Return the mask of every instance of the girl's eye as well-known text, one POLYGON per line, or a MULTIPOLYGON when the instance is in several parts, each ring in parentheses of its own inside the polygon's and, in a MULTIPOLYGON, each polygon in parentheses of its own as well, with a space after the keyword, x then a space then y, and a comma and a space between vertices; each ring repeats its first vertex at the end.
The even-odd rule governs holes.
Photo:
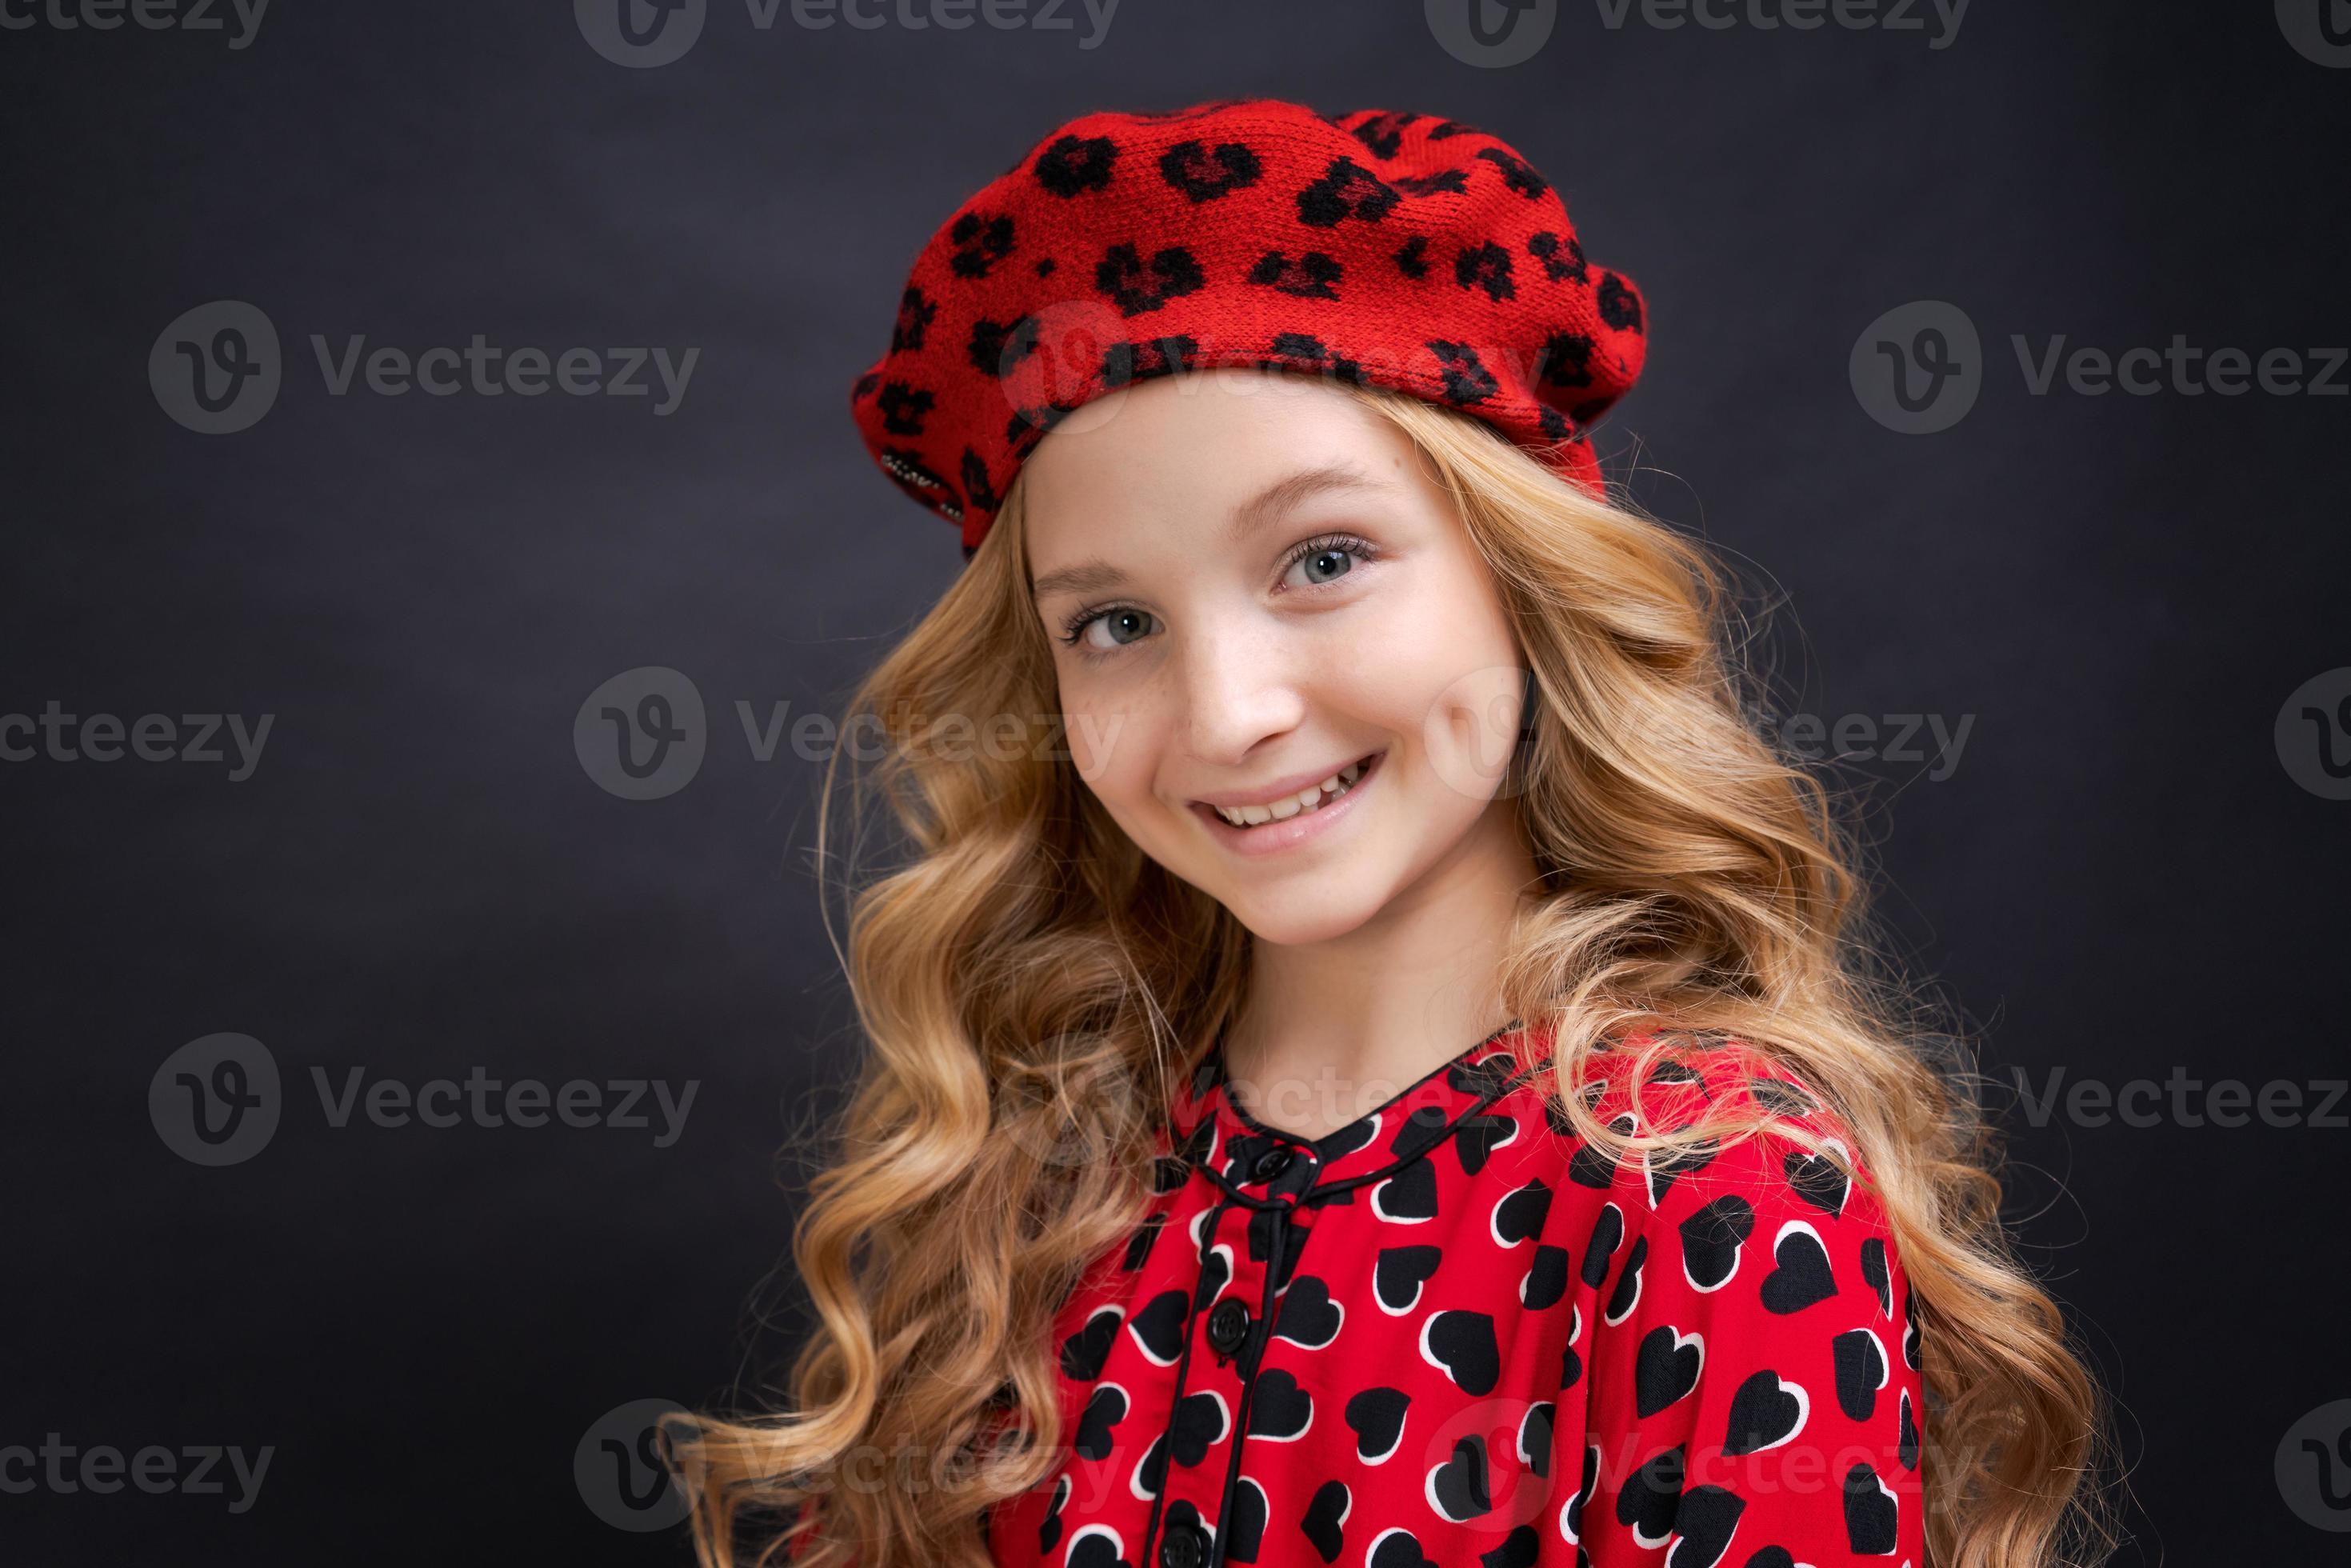
POLYGON ((1125 645, 1147 634, 1148 623, 1152 619, 1148 612, 1128 607, 1114 607, 1109 610, 1082 612, 1069 622, 1062 640, 1070 644, 1106 651, 1125 645), (1109 632, 1108 642, 1092 635, 1099 628, 1109 632))
MULTIPOLYGON (((1380 552, 1366 540, 1352 534, 1332 533, 1304 541, 1292 551, 1283 573, 1284 587, 1311 590, 1327 585, 1353 571, 1356 564, 1375 559, 1380 552)), ((1156 625, 1152 613, 1129 606, 1081 609, 1066 622, 1061 640, 1092 657, 1101 657, 1148 636, 1156 625), (1106 637, 1092 634, 1099 629, 1106 637)))
POLYGON ((1358 559, 1371 559, 1371 546, 1349 533, 1324 538, 1309 538, 1290 559, 1290 567, 1280 580, 1293 588, 1322 588, 1322 583, 1332 583, 1353 570, 1358 559))

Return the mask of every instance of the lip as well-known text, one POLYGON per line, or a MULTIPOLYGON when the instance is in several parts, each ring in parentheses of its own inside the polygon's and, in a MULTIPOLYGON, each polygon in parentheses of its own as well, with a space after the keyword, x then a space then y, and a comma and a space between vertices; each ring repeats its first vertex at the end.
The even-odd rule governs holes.
POLYGON ((1194 800, 1193 805, 1219 805, 1228 807, 1265 806, 1280 800, 1292 797, 1369 757, 1379 755, 1375 752, 1343 760, 1337 766, 1278 780, 1248 796, 1221 798, 1211 803, 1204 799, 1194 800))
MULTIPOLYGON (((1384 748, 1372 754, 1364 768, 1347 790, 1327 804, 1288 819, 1245 829, 1231 825, 1206 802, 1195 800, 1189 808, 1220 842, 1238 855, 1253 856, 1279 853, 1327 833, 1351 814, 1357 798, 1378 775, 1386 752, 1384 748)), ((1287 793, 1293 795, 1332 775, 1328 772, 1305 778, 1287 793)), ((1261 804, 1282 798, 1280 790, 1256 800, 1227 804, 1261 804)))

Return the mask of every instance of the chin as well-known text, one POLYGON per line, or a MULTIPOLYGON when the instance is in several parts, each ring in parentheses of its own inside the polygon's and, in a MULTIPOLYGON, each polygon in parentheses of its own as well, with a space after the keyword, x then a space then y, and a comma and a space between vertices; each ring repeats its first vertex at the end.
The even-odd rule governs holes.
POLYGON ((1255 937, 1278 946, 1304 946, 1340 938, 1356 930, 1374 916, 1386 901, 1363 879, 1351 878, 1308 879, 1297 887, 1280 890, 1210 886, 1207 888, 1255 937))

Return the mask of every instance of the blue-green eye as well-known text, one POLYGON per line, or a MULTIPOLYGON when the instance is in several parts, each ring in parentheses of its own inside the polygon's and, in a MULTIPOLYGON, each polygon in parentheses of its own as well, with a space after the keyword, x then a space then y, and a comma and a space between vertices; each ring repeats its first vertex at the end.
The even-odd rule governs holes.
POLYGON ((1298 564, 1306 568, 1308 585, 1334 580, 1352 569, 1353 557, 1343 549, 1329 548, 1301 558, 1298 564))
POLYGON ((1326 585, 1351 572, 1356 561, 1372 559, 1375 552, 1369 543, 1352 535, 1334 533, 1306 541, 1294 552, 1289 564, 1291 570, 1305 568, 1305 580, 1295 585, 1309 588, 1326 585))
MULTIPOLYGON (((1100 658, 1144 639, 1158 629, 1155 615, 1132 606, 1113 604, 1081 608, 1066 620, 1059 639, 1089 657, 1100 658), (1092 634, 1098 625, 1108 633, 1105 639, 1092 634)), ((1357 563, 1376 559, 1381 552, 1368 541, 1349 533, 1329 533, 1302 542, 1292 550, 1282 570, 1285 587, 1311 589, 1327 586, 1353 571, 1357 563), (1303 567, 1305 580, 1293 583, 1289 580, 1303 567)))
POLYGON ((1141 639, 1147 632, 1152 618, 1148 612, 1130 607, 1113 607, 1104 610, 1081 612, 1067 623, 1062 640, 1074 646, 1084 641, 1091 646, 1115 648, 1141 639), (1108 629, 1110 640, 1107 644, 1090 639, 1088 635, 1096 625, 1108 629))

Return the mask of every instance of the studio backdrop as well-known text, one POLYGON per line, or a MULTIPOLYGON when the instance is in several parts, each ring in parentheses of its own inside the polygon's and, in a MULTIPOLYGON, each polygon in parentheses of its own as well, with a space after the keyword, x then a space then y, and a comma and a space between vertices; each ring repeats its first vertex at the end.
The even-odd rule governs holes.
POLYGON ((945 214, 1070 116, 1251 96, 1449 116, 1509 136, 1646 298, 1647 370, 1595 435, 1603 464, 1645 509, 1719 549, 1770 609, 1750 653, 1780 694, 1755 719, 1852 792, 1910 977, 1960 1010, 2012 1157, 2004 1210, 2115 1395, 2126 1479, 2120 1564, 2333 1562, 2351 1539, 2351 1350, 2341 1332, 2351 1127, 2342 993, 2351 819, 2346 139, 2351 137, 2351 6, 1896 0, 582 0, 575 5, 0 0, 0 813, 5 823, 5 1373, 0 1373, 0 1562, 684 1563, 691 1551, 647 1435, 659 1411, 758 1400, 807 1327, 788 1251, 802 1138, 837 1104, 862 1048, 810 849, 845 693, 964 569, 956 529, 888 482, 852 423, 851 383, 886 347, 908 263, 945 214))

